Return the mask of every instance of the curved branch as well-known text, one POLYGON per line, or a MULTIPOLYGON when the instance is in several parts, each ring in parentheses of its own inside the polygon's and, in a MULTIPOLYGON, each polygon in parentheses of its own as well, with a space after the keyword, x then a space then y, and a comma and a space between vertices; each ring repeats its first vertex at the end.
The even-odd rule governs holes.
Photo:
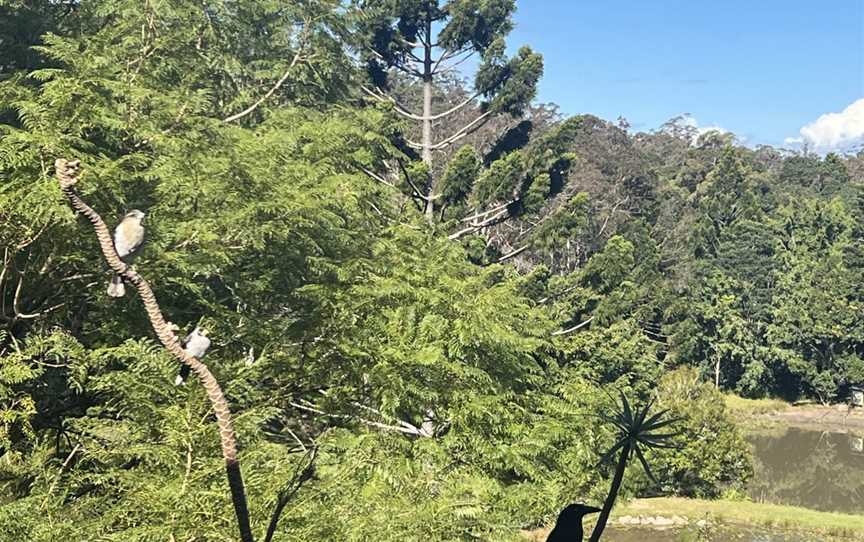
POLYGON ((500 257, 495 263, 500 263, 508 260, 520 254, 530 247, 529 243, 521 247, 510 252, 500 257))
POLYGON ((226 472, 240 532, 242 542, 255 542, 250 527, 249 515, 239 461, 237 457, 237 444, 228 403, 218 382, 205 364, 185 352, 172 328, 165 320, 151 288, 147 281, 120 259, 116 251, 108 228, 99 215, 81 199, 74 187, 81 175, 80 160, 68 161, 62 158, 55 161, 56 176, 63 194, 68 198, 72 207, 90 221, 95 231, 103 255, 110 268, 138 290, 153 329, 162 345, 180 361, 191 369, 199 378, 212 405, 220 435, 222 451, 226 467, 226 472))
POLYGON ((595 318, 592 316, 584 321, 570 328, 565 329, 553 332, 552 335, 557 336, 568 334, 577 330, 585 326, 591 322, 595 318))
POLYGON ((486 111, 471 122, 452 135, 432 146, 432 150, 439 150, 445 148, 459 140, 471 134, 481 128, 488 121, 491 111, 486 111))
POLYGON ((299 51, 293 58, 290 64, 282 76, 268 92, 246 109, 238 113, 225 118, 222 122, 227 123, 237 120, 251 113, 261 105, 266 100, 276 92, 287 79, 293 67, 297 64, 301 57, 299 51))
MULTIPOLYGON (((502 222, 501 217, 510 214, 506 206, 504 209, 481 222, 482 223, 475 224, 449 235, 448 240, 456 240, 467 234, 471 234, 484 228, 502 222)), ((504 220, 510 217, 508 216, 504 220)))
POLYGON ((423 148, 423 144, 414 141, 406 137, 405 140, 409 147, 416 150, 420 150, 423 148))
POLYGON ((421 121, 425 119, 424 117, 410 112, 407 107, 398 102, 395 98, 385 93, 379 89, 373 89, 361 84, 361 89, 370 97, 383 103, 389 103, 393 105, 395 111, 403 116, 412 120, 421 121))
POLYGON ((411 187, 417 195, 420 198, 428 203, 432 201, 431 193, 429 196, 424 195, 412 180, 405 166, 402 161, 397 159, 398 164, 407 182, 411 187))
POLYGON ((458 111, 470 103, 481 95, 481 93, 476 93, 448 110, 431 116, 430 119, 434 121, 445 117, 458 111))
POLYGON ((517 201, 514 199, 488 210, 460 219, 461 222, 471 222, 477 219, 486 217, 490 214, 498 212, 501 210, 506 208, 517 201))
POLYGON ((281 490, 277 496, 277 500, 265 536, 264 542, 271 542, 275 534, 279 519, 285 507, 299 490, 305 482, 312 478, 315 468, 315 462, 317 454, 317 448, 311 448, 306 454, 306 465, 301 468, 298 467, 288 484, 281 490))

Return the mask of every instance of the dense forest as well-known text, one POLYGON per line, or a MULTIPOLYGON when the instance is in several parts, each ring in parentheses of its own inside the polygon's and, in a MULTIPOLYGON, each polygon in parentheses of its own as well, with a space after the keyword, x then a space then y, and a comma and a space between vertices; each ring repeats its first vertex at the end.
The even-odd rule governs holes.
POLYGON ((603 453, 615 444, 616 430, 604 417, 622 395, 678 417, 674 447, 646 451, 651 474, 634 462, 621 493, 715 496, 737 491, 753 471, 748 447, 724 406, 723 393, 839 401, 864 380, 864 158, 741 146, 732 134, 700 131, 682 116, 649 133, 587 114, 568 117, 534 98, 543 69, 542 54, 509 42, 514 0, 102 1, 0 1, 0 540, 236 541, 237 537, 212 407, 196 379, 174 385, 180 364, 159 345, 133 288, 120 299, 105 295, 110 274, 90 225, 73 211, 55 180, 54 159, 81 160, 80 195, 113 227, 130 208, 145 211, 146 240, 132 264, 152 285, 164 315, 184 333, 206 326, 213 344, 204 361, 220 382, 233 414, 253 530, 263 540, 275 506, 282 510, 272 540, 520 540, 519 530, 548 524, 569 501, 603 502, 615 464, 603 453))

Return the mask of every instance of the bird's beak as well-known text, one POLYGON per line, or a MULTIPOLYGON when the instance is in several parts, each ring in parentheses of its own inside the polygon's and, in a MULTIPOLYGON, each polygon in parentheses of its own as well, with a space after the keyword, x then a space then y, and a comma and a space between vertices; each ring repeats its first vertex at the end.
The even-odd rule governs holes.
POLYGON ((597 513, 601 512, 601 509, 596 507, 586 506, 585 508, 585 512, 586 514, 597 513))

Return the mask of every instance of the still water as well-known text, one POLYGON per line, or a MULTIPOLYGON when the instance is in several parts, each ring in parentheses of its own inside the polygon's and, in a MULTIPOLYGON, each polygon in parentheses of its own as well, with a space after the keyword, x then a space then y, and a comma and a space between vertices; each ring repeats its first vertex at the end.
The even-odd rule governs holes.
MULTIPOLYGON (((842 431, 836 429, 828 431, 789 427, 749 436, 754 452, 754 476, 748 485, 748 491, 752 501, 799 506, 824 511, 864 514, 864 430, 842 431)), ((608 542, 687 542, 700 541, 721 542, 730 541, 753 542, 813 542, 812 536, 804 538, 792 533, 773 532, 760 528, 726 525, 701 533, 691 528, 679 531, 659 531, 648 528, 614 528, 609 531, 608 542)))
POLYGON ((790 427, 775 434, 753 435, 750 440, 754 447, 754 477, 748 485, 749 496, 755 501, 799 506, 824 511, 864 514, 864 431, 850 432, 834 432, 790 427))

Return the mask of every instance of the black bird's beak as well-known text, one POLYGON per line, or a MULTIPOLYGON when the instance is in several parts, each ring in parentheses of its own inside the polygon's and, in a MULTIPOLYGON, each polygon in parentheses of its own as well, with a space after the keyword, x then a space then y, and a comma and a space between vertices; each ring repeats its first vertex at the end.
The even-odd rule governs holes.
POLYGON ((602 509, 590 506, 585 506, 583 509, 585 514, 599 513, 602 509))

